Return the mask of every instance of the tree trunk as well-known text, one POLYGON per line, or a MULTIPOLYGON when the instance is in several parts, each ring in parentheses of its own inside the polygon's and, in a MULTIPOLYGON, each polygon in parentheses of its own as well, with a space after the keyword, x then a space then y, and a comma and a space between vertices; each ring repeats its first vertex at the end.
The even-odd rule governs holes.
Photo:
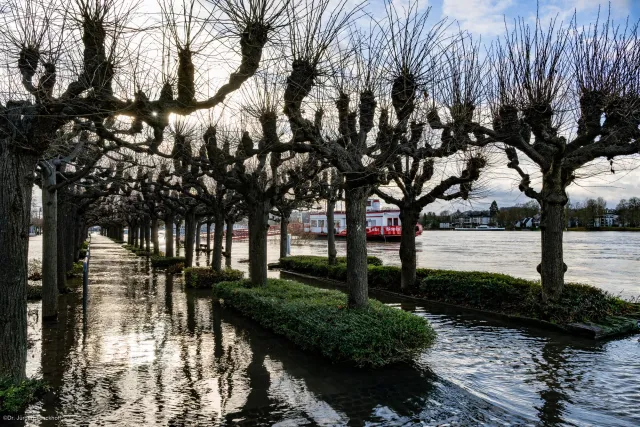
MULTIPOLYGON (((57 306, 58 286, 57 282, 58 274, 58 203, 57 191, 52 189, 56 184, 56 172, 55 168, 43 164, 42 183, 43 223, 44 227, 42 257, 42 313, 43 319, 52 318, 57 317, 57 306)), ((63 255, 60 260, 61 264, 64 265, 65 260, 63 255)))
MULTIPOLYGON (((221 271, 222 267, 222 248, 223 244, 224 224, 224 217, 221 215, 216 215, 215 219, 214 228, 214 241, 212 262, 212 266, 213 270, 217 271, 221 271)), ((210 223, 208 223, 208 230, 207 237, 209 238, 210 223)), ((209 241, 206 246, 209 248, 209 241)))
POLYGON ((17 382, 23 380, 26 376, 27 338, 27 304, 26 295, 29 231, 33 177, 37 161, 36 157, 20 155, 8 149, 6 142, 0 141, 0 202, 0 279, 0 340, 0 373, 17 382))
POLYGON ((199 252, 200 250, 201 236, 201 231, 202 223, 197 222, 196 224, 195 235, 195 248, 196 252, 199 252))
POLYGON ((206 235, 207 233, 206 240, 206 250, 208 254, 211 250, 211 223, 209 220, 206 224, 206 235))
POLYGON ((564 205, 556 203, 551 203, 544 201, 541 207, 541 252, 542 258, 538 270, 541 275, 541 281, 543 293, 543 300, 556 300, 560 295, 564 286, 564 275, 567 268, 563 261, 563 240, 564 218, 564 205))
POLYGON ((335 206, 335 200, 329 200, 327 206, 327 220, 328 224, 327 226, 328 260, 328 265, 335 265, 337 262, 337 253, 335 241, 335 218, 334 214, 335 206))
MULTIPOLYGON (((62 293, 66 287, 66 274, 69 269, 67 267, 67 262, 68 250, 65 244, 65 207, 64 203, 58 203, 57 216, 57 289, 62 293)), ((44 297, 43 299, 43 308, 44 306, 44 297)), ((44 196, 43 198, 43 206, 44 204, 44 196)), ((58 198, 59 202, 60 198, 58 198)), ((44 288, 44 281, 43 286, 44 288)))
POLYGON ((177 220, 175 224, 176 229, 175 232, 175 250, 176 256, 179 256, 180 252, 180 230, 181 220, 177 220))
POLYGON ((347 180, 347 185, 348 191, 345 198, 346 206, 347 244, 347 270, 348 302, 349 308, 358 308, 368 306, 368 276, 366 230, 366 204, 369 193, 369 187, 358 187, 349 189, 349 183, 347 180))
POLYGON ((288 235, 289 237, 288 231, 289 217, 290 213, 286 212, 281 212, 280 227, 280 258, 288 257, 288 235))
POLYGON ((165 257, 174 257, 173 243, 174 244, 173 240, 174 236, 173 235, 173 228, 174 224, 172 215, 167 215, 165 218, 165 257))
POLYGON ((154 246, 153 253, 155 255, 159 255, 160 251, 159 245, 158 228, 158 219, 154 217, 152 220, 151 233, 152 231, 153 248, 154 246))
POLYGON ((231 268, 231 254, 233 239, 233 221, 227 219, 226 224, 226 232, 225 237, 226 235, 225 252, 225 266, 231 268))
POLYGON ((249 214, 249 273, 252 284, 256 286, 266 286, 267 282, 267 250, 268 218, 271 205, 266 201, 254 203, 251 207, 249 214))
POLYGON ((402 209, 400 213, 401 229, 401 240, 399 253, 401 261, 401 290, 405 291, 414 286, 416 281, 416 260, 415 229, 419 216, 419 211, 408 209, 402 209))
POLYGON ((195 230, 196 223, 195 214, 193 210, 189 210, 186 214, 185 219, 185 234, 184 238, 185 256, 185 267, 193 267, 194 244, 195 230))
POLYGON ((150 233, 150 222, 148 218, 145 218, 144 223, 143 221, 144 231, 144 238, 145 250, 148 254, 149 253, 151 252, 150 241, 150 233))

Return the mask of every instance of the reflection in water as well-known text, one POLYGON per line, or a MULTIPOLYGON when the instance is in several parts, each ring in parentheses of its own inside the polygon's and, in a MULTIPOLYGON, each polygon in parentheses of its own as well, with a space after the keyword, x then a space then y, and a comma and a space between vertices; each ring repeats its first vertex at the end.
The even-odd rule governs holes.
POLYGON ((445 423, 465 425, 637 425, 640 420, 640 387, 637 337, 603 344, 575 341, 529 329, 513 329, 496 322, 410 302, 382 299, 387 303, 429 318, 439 334, 436 345, 417 360, 415 366, 401 365, 370 372, 333 364, 304 352, 238 314, 211 301, 210 291, 185 289, 183 278, 149 270, 148 260, 135 257, 100 236, 93 247, 89 309, 86 325, 82 320, 81 294, 77 292, 61 296, 59 322, 29 328, 34 344, 29 351, 28 370, 31 376, 39 372, 55 389, 42 402, 29 408, 27 415, 62 416, 62 421, 30 421, 34 425, 234 425, 239 423, 266 425, 430 425, 445 423))

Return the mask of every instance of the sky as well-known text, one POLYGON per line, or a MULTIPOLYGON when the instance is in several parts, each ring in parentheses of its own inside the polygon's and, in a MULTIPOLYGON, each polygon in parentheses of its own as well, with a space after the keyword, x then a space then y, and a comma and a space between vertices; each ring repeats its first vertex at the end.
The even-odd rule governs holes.
MULTIPOLYGON (((554 17, 566 22, 571 19, 575 11, 579 24, 587 25, 595 22, 601 7, 601 14, 606 14, 609 5, 614 22, 622 23, 628 15, 632 21, 640 20, 640 0, 613 0, 609 3, 598 0, 542 0, 538 2, 531 0, 419 0, 420 9, 431 7, 431 16, 434 22, 446 17, 450 22, 471 33, 475 39, 480 38, 484 43, 488 43, 504 33, 505 23, 510 24, 519 16, 530 22, 534 19, 537 12, 544 21, 554 17)), ((614 208, 621 198, 640 197, 640 155, 633 161, 620 161, 615 164, 616 174, 600 173, 593 177, 581 179, 569 187, 569 194, 572 201, 581 201, 587 198, 603 197, 607 202, 609 208, 614 208)), ((506 162, 502 156, 492 156, 492 171, 484 176, 483 191, 471 201, 461 202, 441 202, 430 205, 424 210, 437 212, 444 210, 487 209, 494 199, 500 206, 508 206, 529 201, 518 189, 519 175, 503 166, 506 162)), ((157 0, 142 0, 138 12, 148 17, 159 16, 160 11, 157 0)), ((371 0, 364 8, 371 15, 384 16, 384 7, 380 0, 371 0)), ((533 182, 536 183, 535 168, 524 161, 526 171, 533 175, 533 182)), ((607 163, 600 162, 597 166, 601 171, 607 171, 609 167, 607 163)), ((410 5, 408 0, 396 0, 396 6, 410 5)), ((40 200, 39 190, 34 188, 37 205, 40 200)), ((347 0, 352 5, 360 4, 360 0, 347 0)), ((228 71, 220 70, 224 78, 228 71)))
MULTIPOLYGON (((596 21, 600 7, 604 15, 610 5, 613 22, 623 23, 628 15, 633 22, 640 20, 640 0, 613 0, 609 2, 597 0, 542 0, 538 2, 531 0, 429 0, 421 3, 422 7, 432 6, 432 16, 441 18, 446 17, 459 23, 461 28, 472 33, 474 37, 481 37, 485 43, 504 33, 505 23, 509 24, 519 17, 531 20, 536 16, 537 8, 539 16, 546 20, 555 17, 562 21, 569 21, 575 12, 579 24, 587 25, 596 21)), ((602 173, 590 178, 580 179, 569 187, 568 191, 571 201, 581 201, 587 198, 603 197, 607 202, 609 208, 614 208, 621 198, 640 197, 640 157, 636 157, 634 161, 622 161, 613 163, 616 174, 602 173)), ((501 206, 508 206, 529 201, 517 188, 519 178, 515 172, 503 167, 497 167, 485 183, 486 188, 478 199, 463 203, 459 202, 444 202, 432 205, 424 210, 438 212, 444 209, 487 209, 494 199, 501 206)), ((598 170, 608 170, 608 164, 599 161, 598 170)), ((529 166, 527 172, 532 173, 534 168, 529 166)))

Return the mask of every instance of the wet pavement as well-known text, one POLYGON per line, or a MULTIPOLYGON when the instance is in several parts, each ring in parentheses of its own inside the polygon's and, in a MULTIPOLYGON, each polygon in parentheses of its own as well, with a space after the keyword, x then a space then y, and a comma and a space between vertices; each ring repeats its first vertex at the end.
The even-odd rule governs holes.
MULTIPOLYGON (((152 271, 146 258, 138 258, 102 236, 93 236, 89 309, 83 315, 81 290, 60 297, 59 322, 39 325, 39 303, 30 303, 30 341, 28 375, 44 377, 54 388, 43 401, 27 409, 28 425, 124 425, 276 425, 280 426, 315 425, 418 425, 523 425, 630 426, 640 424, 640 344, 635 337, 604 343, 576 340, 528 328, 518 328, 454 311, 383 298, 384 302, 429 318, 439 335, 436 344, 412 364, 394 366, 374 371, 363 371, 331 363, 300 350, 251 321, 213 302, 208 291, 187 290, 181 277, 152 271)), ((200 264, 207 264, 201 253, 200 264)))

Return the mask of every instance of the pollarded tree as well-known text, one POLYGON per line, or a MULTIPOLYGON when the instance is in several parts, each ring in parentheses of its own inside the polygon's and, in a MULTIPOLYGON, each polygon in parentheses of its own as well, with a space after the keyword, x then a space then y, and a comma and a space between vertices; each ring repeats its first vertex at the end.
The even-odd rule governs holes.
POLYGON ((266 103, 261 105, 254 111, 258 113, 259 130, 255 133, 258 139, 257 144, 247 130, 235 135, 226 131, 218 138, 218 128, 210 126, 203 135, 207 157, 207 166, 202 166, 217 182, 241 195, 246 208, 249 221, 249 267, 250 279, 254 285, 261 286, 266 285, 267 275, 267 239, 269 214, 276 203, 296 187, 303 187, 322 170, 322 163, 310 155, 294 159, 294 153, 270 152, 270 147, 281 145, 277 128, 277 116, 272 104, 266 103), (231 137, 236 148, 235 152, 231 153, 231 137))
MULTIPOLYGON (((349 288, 349 308, 365 307, 368 303, 366 231, 366 202, 375 187, 386 180, 386 165, 399 153, 413 154, 416 150, 408 135, 416 98, 430 78, 431 65, 440 54, 439 42, 444 32, 444 21, 427 29, 429 10, 419 14, 415 3, 407 10, 405 18, 399 19, 393 11, 388 14, 387 21, 376 27, 369 33, 353 33, 347 48, 340 43, 327 59, 328 40, 335 39, 340 30, 340 20, 333 14, 327 27, 318 26, 315 32, 302 38, 297 35, 306 20, 299 20, 292 28, 292 69, 288 78, 284 96, 284 111, 288 118, 293 136, 291 146, 300 151, 309 150, 317 153, 339 171, 344 177, 347 232, 347 280, 349 288), (317 110, 313 121, 303 116, 302 104, 313 107, 314 99, 308 99, 313 88, 317 87, 323 74, 329 74, 334 90, 335 110, 317 110), (400 49, 407 43, 411 45, 411 58, 404 58, 400 49), (393 39, 403 31, 410 32, 403 42, 393 39), (393 111, 383 107, 389 92, 393 111), (328 131, 334 117, 337 131, 331 136, 328 131), (324 60, 332 65, 323 70, 324 60)), ((418 157, 429 157, 429 149, 423 149, 418 157)), ((395 9, 390 3, 385 3, 391 12, 395 9)))
POLYGON ((494 61, 496 89, 493 124, 494 137, 507 145, 508 167, 517 171, 521 178, 519 188, 524 194, 538 202, 541 208, 541 238, 542 260, 538 267, 541 277, 544 300, 556 300, 562 293, 567 266, 563 261, 564 208, 568 201, 567 187, 583 175, 590 174, 586 167, 599 159, 607 159, 614 171, 613 158, 640 153, 640 43, 637 24, 618 27, 609 20, 581 29, 574 25, 564 28, 553 21, 546 30, 538 19, 532 28, 521 20, 498 47, 494 61), (529 174, 521 167, 518 152, 532 161, 541 176, 541 186, 536 189, 529 174))
MULTIPOLYGON (((402 91, 392 91, 391 100, 396 116, 404 118, 407 111, 413 113, 404 120, 411 120, 402 131, 385 127, 381 129, 379 139, 391 142, 396 138, 404 138, 405 149, 392 153, 387 165, 390 186, 377 188, 376 192, 385 202, 396 205, 400 209, 401 231, 400 255, 401 263, 401 288, 405 290, 414 285, 416 278, 416 226, 421 210, 438 200, 468 199, 473 183, 479 179, 481 170, 487 165, 483 153, 478 150, 472 151, 468 149, 469 130, 481 119, 478 111, 483 95, 482 80, 484 73, 483 66, 478 59, 478 47, 461 40, 453 44, 444 54, 446 58, 441 65, 442 78, 435 85, 431 96, 426 90, 418 97, 418 87, 413 83, 419 70, 412 68, 420 49, 419 41, 412 37, 416 29, 410 20, 391 19, 398 26, 391 26, 386 43, 394 46, 392 58, 397 75, 404 81, 402 91), (440 115, 445 115, 447 120, 441 120, 440 115)), ((475 137, 486 140, 487 136, 476 130, 475 137)))
MULTIPOLYGON (((178 47, 177 98, 172 85, 165 83, 155 101, 140 89, 130 95, 114 91, 114 81, 126 77, 117 73, 131 71, 127 66, 116 67, 116 58, 136 59, 136 55, 122 55, 129 41, 125 34, 131 11, 120 7, 112 0, 78 0, 69 5, 33 0, 11 0, 9 4, 12 14, 3 14, 0 36, 6 69, 12 71, 17 62, 17 76, 9 76, 10 85, 19 80, 22 90, 14 86, 4 93, 11 94, 12 99, 4 99, 0 110, 0 210, 0 275, 3 279, 0 290, 0 370, 14 380, 25 378, 26 348, 26 280, 29 216, 34 172, 39 158, 51 145, 57 130, 71 122, 105 139, 138 151, 143 150, 157 152, 171 113, 186 115, 198 110, 211 108, 221 103, 259 68, 263 48, 273 32, 286 18, 281 4, 272 0, 224 1, 217 3, 223 17, 211 13, 202 24, 208 26, 215 20, 225 28, 212 28, 221 36, 235 38, 241 52, 238 67, 210 98, 197 100, 192 51, 189 44, 178 47), (135 135, 144 130, 144 123, 152 130, 153 136, 142 143, 144 148, 121 136, 122 132, 113 131, 105 124, 129 116, 132 125, 126 134, 135 135), (58 67, 65 72, 58 75, 58 67)), ((142 29, 139 33, 151 33, 153 29, 142 29)))

